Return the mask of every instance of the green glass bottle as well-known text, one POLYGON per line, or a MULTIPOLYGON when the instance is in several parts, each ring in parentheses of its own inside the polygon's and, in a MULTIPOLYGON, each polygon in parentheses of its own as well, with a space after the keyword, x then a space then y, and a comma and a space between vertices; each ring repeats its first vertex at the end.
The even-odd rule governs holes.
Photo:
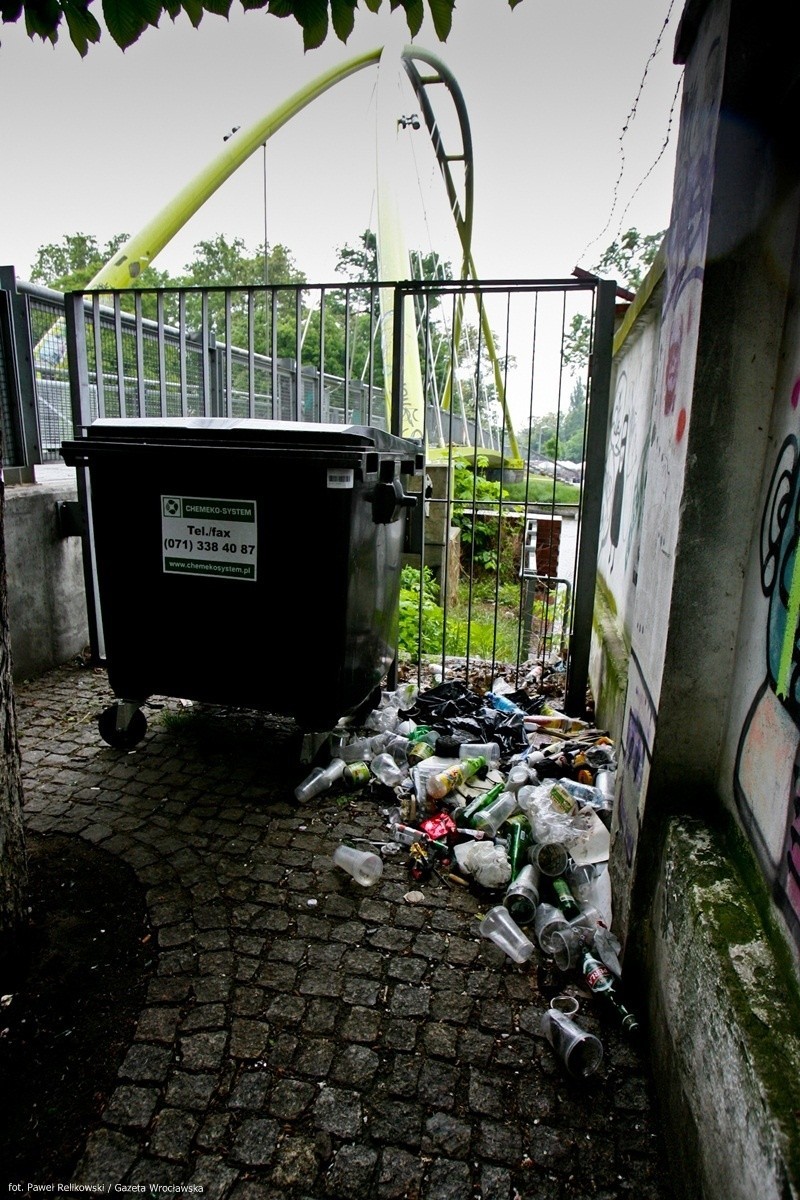
POLYGON ((557 897, 556 902, 558 906, 569 920, 580 914, 581 910, 566 881, 562 877, 552 878, 551 883, 557 897))
POLYGON ((530 824, 525 814, 519 813, 508 818, 507 823, 509 828, 508 837, 508 848, 507 852, 512 874, 510 879, 514 880, 527 862, 527 853, 533 842, 533 836, 530 824))
POLYGON ((485 793, 480 794, 463 807, 456 810, 454 816, 457 825, 463 827, 473 827, 473 817, 480 811, 492 803, 503 791, 503 784, 498 784, 485 793))
POLYGON ((636 1016, 621 1003, 617 994, 614 976, 609 968, 586 948, 582 951, 581 962, 581 969, 587 984, 591 990, 614 1015, 620 1023, 624 1031, 630 1035, 636 1035, 639 1031, 639 1024, 636 1016))

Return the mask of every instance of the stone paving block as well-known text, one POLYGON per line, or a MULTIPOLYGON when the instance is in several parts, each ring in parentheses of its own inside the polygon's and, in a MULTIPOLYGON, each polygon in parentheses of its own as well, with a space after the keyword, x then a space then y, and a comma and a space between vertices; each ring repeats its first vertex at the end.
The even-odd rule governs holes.
MULTIPOLYGON (((409 887, 403 855, 386 859, 382 880, 367 894, 331 864, 329 855, 340 839, 387 835, 374 795, 323 797, 300 811, 289 799, 297 775, 278 754, 266 770, 241 741, 235 758, 212 753, 189 757, 155 727, 136 753, 119 756, 99 744, 92 722, 80 722, 81 738, 61 737, 58 703, 74 704, 75 672, 54 672, 64 694, 46 714, 52 733, 33 737, 39 757, 25 756, 27 817, 59 832, 79 823, 87 840, 140 866, 159 961, 103 1125, 90 1135, 76 1176, 165 1182, 192 1180, 223 1200, 515 1200, 624 1200, 663 1200, 648 1073, 640 1052, 603 1024, 579 988, 583 1017, 607 1048, 604 1067, 592 1081, 571 1081, 537 1030, 545 999, 571 983, 545 959, 519 968, 477 934, 478 896, 431 880, 418 907, 403 901, 409 887), (56 750, 49 762, 40 751, 47 739, 56 750)), ((79 703, 99 708, 94 675, 79 703)))
POLYGON ((189 1148, 200 1123, 197 1114, 181 1109, 165 1108, 158 1113, 153 1122, 149 1145, 150 1153, 158 1157, 174 1161, 182 1161, 187 1157, 189 1148))
POLYGON ((243 1120, 236 1134, 229 1157, 234 1161, 249 1166, 261 1166, 269 1163, 275 1150, 279 1128, 276 1121, 260 1117, 248 1117, 243 1120))
POLYGON ((361 1133, 362 1110, 360 1097, 357 1092, 335 1087, 325 1087, 320 1093, 314 1105, 313 1112, 316 1126, 328 1133, 344 1138, 355 1138, 361 1133))
POLYGON ((124 1085, 117 1088, 102 1115, 107 1124, 115 1126, 126 1126, 146 1128, 155 1110, 158 1099, 158 1091, 153 1088, 138 1087, 133 1085, 124 1085))

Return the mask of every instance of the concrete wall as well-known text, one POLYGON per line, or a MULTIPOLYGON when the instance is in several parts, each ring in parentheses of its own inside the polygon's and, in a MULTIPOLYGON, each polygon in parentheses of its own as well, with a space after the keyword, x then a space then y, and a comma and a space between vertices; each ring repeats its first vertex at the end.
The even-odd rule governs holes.
POLYGON ((60 533, 56 507, 59 503, 77 500, 75 483, 21 484, 6 487, 4 524, 11 647, 14 680, 19 680, 40 674, 80 653, 87 643, 88 635, 81 543, 78 537, 63 538, 60 533))
POLYGON ((617 345, 592 663, 599 723, 612 729, 621 747, 611 861, 616 929, 625 943, 626 974, 648 996, 650 1031, 667 1132, 675 1150, 677 1195, 695 1200, 779 1200, 800 1195, 800 799, 800 583, 798 497, 800 490, 800 165, 791 133, 800 100, 792 26, 776 4, 755 7, 742 0, 688 0, 678 40, 678 59, 686 64, 672 216, 666 243, 663 281, 617 345))

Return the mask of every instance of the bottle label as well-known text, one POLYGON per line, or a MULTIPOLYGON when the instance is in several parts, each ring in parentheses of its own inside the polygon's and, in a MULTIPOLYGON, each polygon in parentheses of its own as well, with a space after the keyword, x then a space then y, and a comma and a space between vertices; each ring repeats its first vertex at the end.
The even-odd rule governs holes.
POLYGON ((609 990, 612 986, 611 973, 603 964, 596 960, 587 957, 584 968, 584 974, 587 983, 591 990, 595 992, 601 992, 609 990))

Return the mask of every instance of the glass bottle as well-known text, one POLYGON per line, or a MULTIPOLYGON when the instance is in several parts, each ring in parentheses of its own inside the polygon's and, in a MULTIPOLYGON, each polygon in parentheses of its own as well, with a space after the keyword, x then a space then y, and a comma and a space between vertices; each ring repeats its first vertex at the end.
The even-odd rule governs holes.
POLYGON ((593 993, 599 996, 604 1004, 611 1010, 619 1021, 624 1031, 629 1034, 636 1034, 639 1030, 639 1024, 636 1016, 621 1003, 618 997, 613 972, 586 947, 581 956, 581 969, 587 984, 593 993))
POLYGON ((503 783, 496 785, 486 792, 476 797, 462 808, 457 809, 454 815, 457 825, 471 827, 475 824, 473 819, 477 813, 487 807, 497 799, 504 789, 503 783))

